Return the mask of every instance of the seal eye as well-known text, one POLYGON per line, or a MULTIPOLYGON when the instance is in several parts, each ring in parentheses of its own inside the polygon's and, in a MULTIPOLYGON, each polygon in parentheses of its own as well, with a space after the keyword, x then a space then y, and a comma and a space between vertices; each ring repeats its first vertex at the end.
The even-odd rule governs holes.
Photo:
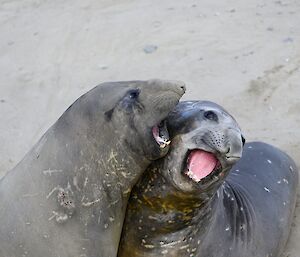
POLYGON ((138 89, 131 89, 133 90, 129 90, 127 93, 128 97, 133 100, 137 99, 140 93, 140 90, 138 89))
POLYGON ((140 89, 132 89, 128 90, 124 96, 124 97, 121 101, 120 106, 124 109, 129 113, 133 111, 136 108, 140 108, 140 104, 138 100, 139 95, 140 93, 140 89))
POLYGON ((216 114, 212 111, 205 111, 204 113, 204 117, 207 119, 215 121, 218 121, 218 118, 216 114))

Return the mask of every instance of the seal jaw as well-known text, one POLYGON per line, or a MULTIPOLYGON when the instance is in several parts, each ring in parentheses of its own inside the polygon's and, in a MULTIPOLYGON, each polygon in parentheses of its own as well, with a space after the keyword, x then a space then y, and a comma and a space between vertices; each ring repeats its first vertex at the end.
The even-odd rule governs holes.
POLYGON ((163 149, 170 145, 171 142, 169 136, 168 130, 166 125, 166 121, 165 120, 159 123, 159 124, 152 127, 152 131, 153 137, 160 148, 163 149))
MULTIPOLYGON (((131 115, 128 115, 130 119, 134 121, 135 133, 142 139, 142 143, 134 150, 143 154, 149 162, 161 158, 167 154, 171 142, 169 138, 169 133, 167 128, 165 119, 166 119, 171 111, 175 108, 179 101, 181 96, 185 93, 185 87, 183 83, 177 82, 172 82, 156 80, 148 81, 141 85, 139 84, 134 86, 140 88, 140 93, 136 100, 145 108, 138 109, 134 107, 131 115)), ((130 140, 136 140, 132 137, 126 137, 130 140)))

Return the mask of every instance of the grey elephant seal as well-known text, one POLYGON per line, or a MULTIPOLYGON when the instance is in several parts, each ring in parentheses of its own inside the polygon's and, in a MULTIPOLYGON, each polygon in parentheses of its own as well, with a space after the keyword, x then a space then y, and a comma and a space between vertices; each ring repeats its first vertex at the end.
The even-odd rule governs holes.
POLYGON ((296 191, 298 180, 298 172, 294 163, 287 155, 276 148, 260 142, 245 144, 242 158, 238 161, 241 156, 244 140, 237 124, 231 116, 221 107, 209 102, 181 102, 170 115, 168 122, 172 143, 168 156, 152 164, 133 190, 129 201, 118 257, 154 256, 191 257, 272 257, 280 255, 287 240, 295 203, 296 191))
POLYGON ((168 150, 169 138, 165 125, 161 122, 175 106, 185 91, 184 83, 155 80, 106 83, 99 85, 75 101, 46 133, 21 162, 0 181, 0 257, 21 257, 25 256, 36 257, 85 257, 112 257, 116 256, 128 198, 131 189, 151 161, 164 156, 168 150))

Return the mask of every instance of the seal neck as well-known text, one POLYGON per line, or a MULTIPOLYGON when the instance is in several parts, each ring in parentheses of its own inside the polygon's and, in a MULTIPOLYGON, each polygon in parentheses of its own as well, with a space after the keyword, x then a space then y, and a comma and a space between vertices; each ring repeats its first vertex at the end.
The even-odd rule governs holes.
POLYGON ((146 224, 153 233, 154 234, 168 231, 169 232, 176 232, 187 229, 194 224, 203 221, 208 222, 212 215, 215 199, 213 192, 205 193, 198 195, 183 192, 179 190, 171 184, 156 170, 154 169, 149 171, 137 185, 136 190, 133 191, 132 196, 133 200, 129 209, 142 204, 144 213, 145 209, 149 217, 152 217, 153 221, 146 224))
POLYGON ((128 205, 126 217, 131 221, 125 221, 123 231, 126 231, 122 239, 124 243, 121 243, 121 256, 127 256, 130 254, 133 256, 142 256, 146 249, 148 256, 157 256, 157 251, 168 254, 168 256, 186 256, 182 253, 186 253, 187 247, 194 246, 190 249, 196 249, 197 245, 205 235, 214 216, 213 215, 218 203, 214 197, 210 198, 206 197, 198 197, 181 191, 172 184, 158 172, 157 168, 150 168, 135 187, 131 195, 131 199, 128 205), (132 255, 133 247, 135 252, 140 254, 132 255), (143 216, 139 215, 142 209, 143 216), (140 242, 137 247, 136 242, 140 242))

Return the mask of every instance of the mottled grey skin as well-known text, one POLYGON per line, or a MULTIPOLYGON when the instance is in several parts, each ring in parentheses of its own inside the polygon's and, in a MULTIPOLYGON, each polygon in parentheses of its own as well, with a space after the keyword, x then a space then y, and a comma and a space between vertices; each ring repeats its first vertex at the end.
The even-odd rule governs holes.
POLYGON ((23 256, 38 257, 97 257, 112 257, 116 256, 128 198, 131 189, 151 161, 161 157, 167 153, 168 147, 160 148, 154 139, 152 133, 152 127, 164 119, 175 106, 185 91, 184 83, 153 80, 147 81, 114 82, 101 84, 82 96, 70 106, 18 165, 5 176, 0 182, 0 257, 19 257, 23 256))
POLYGON ((132 191, 127 210, 118 256, 145 257, 163 256, 180 257, 269 257, 280 256, 287 240, 294 210, 298 180, 298 171, 292 159, 275 147, 259 142, 249 143, 245 145, 242 157, 236 165, 235 163, 241 155, 243 139, 237 124, 222 108, 212 103, 204 102, 181 102, 171 114, 168 120, 170 133, 172 140, 170 151, 166 157, 152 164, 132 191), (198 148, 213 152, 222 160, 223 171, 218 175, 197 183, 183 173, 186 160, 186 151, 193 148, 198 148), (205 119, 205 111, 213 111, 218 121, 205 119), (226 153, 225 148, 231 149, 226 153))

